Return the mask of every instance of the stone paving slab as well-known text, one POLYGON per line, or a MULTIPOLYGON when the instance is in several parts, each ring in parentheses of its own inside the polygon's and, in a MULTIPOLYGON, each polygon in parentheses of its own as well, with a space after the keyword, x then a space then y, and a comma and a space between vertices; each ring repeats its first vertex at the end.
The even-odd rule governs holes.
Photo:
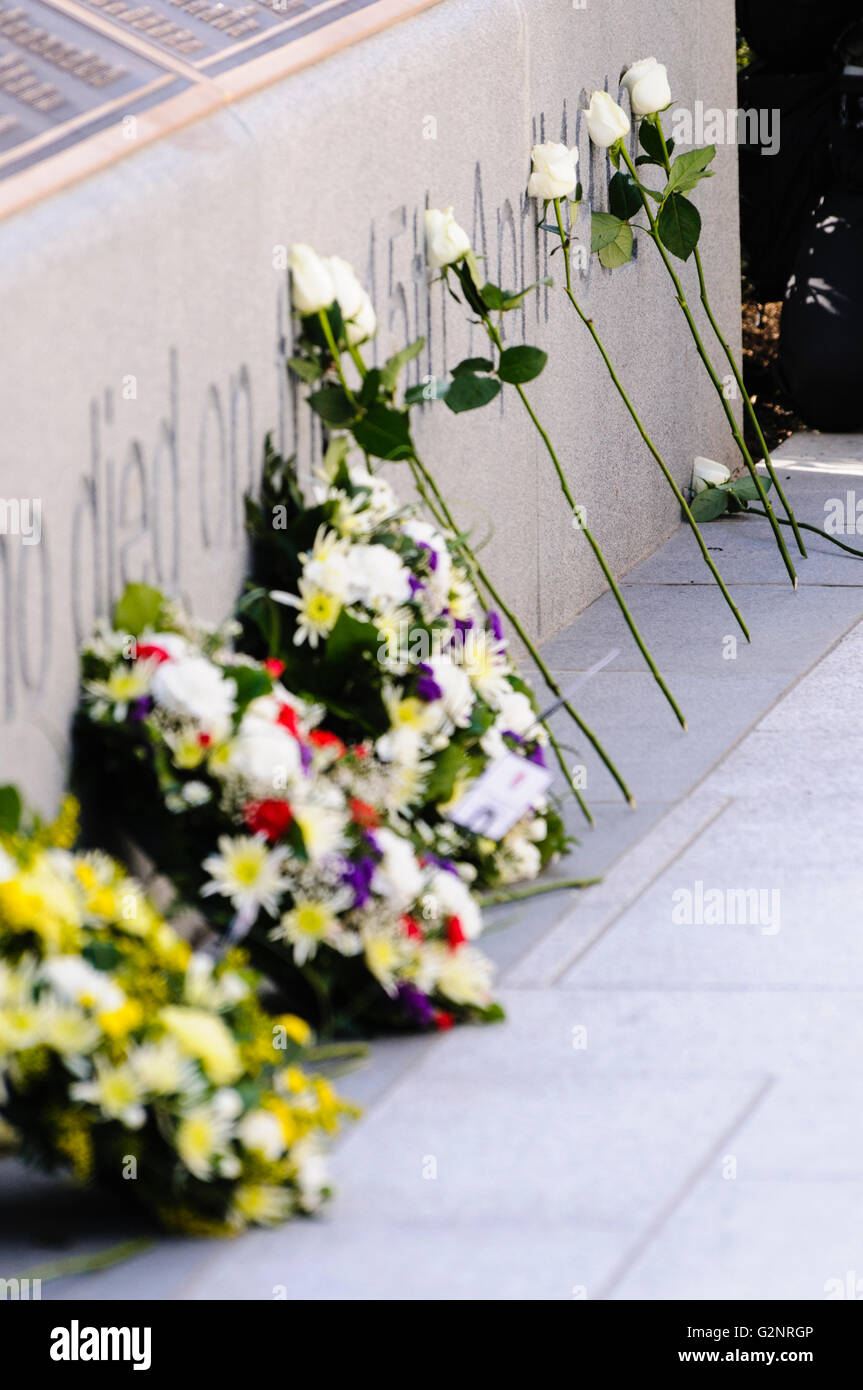
MULTIPOLYGON (((863 652, 863 568, 818 554, 796 595, 784 584, 762 530, 745 522, 714 525, 756 641, 724 657, 729 615, 684 531, 626 578, 627 599, 690 719, 688 736, 677 730, 605 595, 544 649, 564 685, 618 648, 620 654, 580 689, 575 700, 634 782, 641 804, 631 813, 584 756, 598 826, 588 831, 571 803, 565 815, 582 846, 555 874, 606 877, 597 888, 500 906, 490 912, 486 947, 499 963, 507 1023, 378 1045, 370 1064, 341 1083, 370 1110, 337 1146, 333 1165, 340 1194, 324 1217, 230 1243, 167 1240, 119 1269, 45 1285, 43 1297, 499 1299, 823 1297, 825 1282, 863 1266, 858 1224, 863 1182, 860 1055, 863 1050, 863 790, 859 693, 863 652), (780 926, 673 922, 674 893, 704 888, 779 890, 780 926)), ((0 1173, 0 1276, 140 1232, 135 1217, 5 1163, 0 1173)), ((863 484, 863 440, 819 436, 790 441, 781 457, 800 515, 823 515, 825 498, 863 484)))

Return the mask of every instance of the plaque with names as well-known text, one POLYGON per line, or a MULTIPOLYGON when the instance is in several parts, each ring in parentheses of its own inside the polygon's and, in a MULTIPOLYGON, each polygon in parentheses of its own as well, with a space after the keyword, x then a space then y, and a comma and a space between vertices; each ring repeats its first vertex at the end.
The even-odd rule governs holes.
POLYGON ((125 134, 129 149, 134 148, 136 117, 184 96, 198 99, 190 109, 198 114, 225 99, 212 79, 363 12, 387 12, 388 20, 427 4, 425 0, 331 0, 99 0, 0 0, 0 180, 6 179, 107 130, 113 142, 107 155, 103 146, 98 163, 121 154, 125 134))

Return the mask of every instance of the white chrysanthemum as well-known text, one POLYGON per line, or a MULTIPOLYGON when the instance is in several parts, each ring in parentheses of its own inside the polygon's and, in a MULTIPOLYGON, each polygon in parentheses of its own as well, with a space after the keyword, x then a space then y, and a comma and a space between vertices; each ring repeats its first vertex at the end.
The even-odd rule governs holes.
POLYGON ((298 897, 290 910, 283 915, 279 923, 270 933, 271 939, 287 941, 291 944, 295 961, 299 966, 314 957, 320 944, 328 945, 344 954, 356 953, 339 915, 352 903, 351 891, 340 891, 328 899, 307 897, 298 897))
POLYGON ((333 595, 343 604, 347 599, 349 586, 348 554, 349 543, 336 532, 323 525, 317 531, 311 551, 300 556, 304 563, 303 576, 310 586, 333 595))
POLYGON ((321 638, 329 635, 339 616, 343 605, 340 598, 315 584, 304 576, 298 582, 299 596, 280 590, 272 590, 269 595, 273 601, 296 608, 299 615, 293 640, 295 646, 307 641, 312 648, 316 648, 321 638))
POLYGON ((142 1102, 146 1093, 131 1067, 126 1062, 114 1067, 103 1058, 97 1057, 95 1063, 95 1075, 92 1080, 75 1083, 70 1087, 70 1094, 73 1100, 83 1101, 97 1106, 107 1118, 118 1120, 131 1129, 141 1128, 146 1121, 146 1112, 142 1102))
POLYGON ((300 1203, 304 1211, 311 1213, 319 1208, 328 1190, 329 1184, 329 1173, 326 1155, 315 1138, 310 1135, 300 1140, 293 1146, 291 1156, 296 1168, 296 1178, 300 1191, 300 1203))
POLYGON ((276 1162, 286 1151, 285 1137, 281 1122, 273 1112, 262 1109, 247 1112, 237 1126, 237 1137, 245 1149, 262 1157, 269 1162, 276 1162))
POLYGON ((130 664, 122 663, 114 667, 105 679, 96 679, 85 682, 84 691, 94 703, 97 713, 111 709, 116 720, 121 721, 126 718, 130 704, 148 695, 155 675, 158 669, 158 662, 154 660, 140 660, 130 664))
POLYGON ((148 1095, 163 1096, 194 1092, 201 1083, 193 1062, 183 1054, 175 1039, 166 1037, 157 1041, 144 1043, 133 1050, 129 1056, 129 1064, 140 1085, 148 1095))
POLYGON ((388 995, 395 996, 400 979, 404 977, 407 968, 415 962, 418 947, 394 925, 369 923, 360 931, 366 966, 388 995))
POLYGON ((224 836, 218 839, 219 853, 206 858, 202 866, 211 875, 210 880, 201 890, 203 896, 218 894, 229 899, 245 919, 254 920, 261 908, 274 918, 277 914, 279 901, 285 886, 283 871, 284 851, 280 849, 268 849, 263 836, 224 836))
POLYGON ((509 665, 505 645, 484 629, 473 627, 466 633, 461 652, 462 666, 473 686, 487 703, 495 708, 512 691, 508 678, 509 665))
POLYGON ((470 722, 475 698, 468 673, 460 666, 456 666, 450 657, 446 655, 431 656, 429 663, 433 679, 442 691, 443 708, 452 724, 457 728, 465 728, 470 722))
POLYGON ((216 1093, 212 1100, 189 1110, 179 1124, 176 1135, 176 1145, 179 1156, 190 1172, 203 1181, 210 1180, 219 1161, 226 1156, 234 1134, 235 1121, 242 1108, 242 1102, 236 1092, 222 1090, 216 1093))
POLYGON ((453 950, 443 943, 429 943, 423 952, 423 963, 420 988, 429 988, 431 980, 435 989, 449 1000, 458 1005, 484 1007, 491 1003, 491 988, 494 972, 492 962, 478 949, 464 944, 453 950))
POLYGON ((97 1022, 79 1008, 61 1004, 55 1000, 47 1000, 40 1019, 41 1041, 54 1051, 65 1057, 83 1057, 92 1052, 102 1039, 102 1031, 97 1022))
POLYGON ((118 1010, 126 1001, 126 995, 108 973, 96 969, 80 955, 59 955, 48 958, 43 964, 40 971, 41 978, 48 982, 55 995, 62 1000, 97 1013, 109 1013, 118 1010))

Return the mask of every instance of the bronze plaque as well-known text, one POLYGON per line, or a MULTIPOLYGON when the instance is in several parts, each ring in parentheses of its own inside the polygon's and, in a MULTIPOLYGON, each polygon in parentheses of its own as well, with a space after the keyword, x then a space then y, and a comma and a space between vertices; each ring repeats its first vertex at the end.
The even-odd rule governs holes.
POLYGON ((126 126, 133 141, 135 116, 218 75, 364 9, 372 10, 379 0, 152 0, 139 4, 129 0, 0 0, 0 180, 113 126, 121 143, 126 126))

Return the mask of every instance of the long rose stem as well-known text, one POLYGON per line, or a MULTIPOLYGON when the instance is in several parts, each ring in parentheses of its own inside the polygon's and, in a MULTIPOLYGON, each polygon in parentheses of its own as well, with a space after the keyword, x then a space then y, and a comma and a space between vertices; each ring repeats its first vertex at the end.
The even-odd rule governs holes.
MULTIPOLYGON (((774 469, 770 453, 753 404, 734 355, 716 319, 709 299, 700 250, 695 246, 694 257, 699 283, 700 299, 712 329, 727 358, 761 449, 767 470, 793 531, 800 554, 805 558, 807 553, 794 512, 787 501, 779 479, 774 469)), ((671 166, 660 113, 656 113, 655 126, 659 137, 666 172, 670 174, 671 166)))
POLYGON ((650 227, 650 235, 656 246, 674 286, 679 305, 685 317, 696 348, 716 390, 725 413, 733 436, 755 485, 771 524, 781 556, 795 589, 797 585, 797 576, 770 502, 715 369, 700 336, 683 289, 680 279, 670 261, 658 232, 656 221, 648 196, 639 179, 638 172, 627 150, 621 141, 620 147, 621 155, 635 181, 650 227))
MULTIPOLYGON (((682 728, 686 730, 686 719, 660 673, 639 631, 601 549, 586 524, 580 523, 579 528, 584 535, 610 588, 625 621, 655 680, 675 714, 682 728)), ((534 426, 541 438, 552 462, 565 498, 574 516, 578 516, 578 509, 561 464, 550 438, 537 415, 520 383, 516 383, 515 388, 534 426)), ((483 320, 489 337, 499 351, 504 351, 499 331, 487 315, 483 320)))
POLYGON ((564 256, 566 281, 565 292, 582 322, 587 328, 602 357, 612 381, 631 416, 643 440, 672 490, 697 541, 704 560, 710 569, 728 605, 748 641, 752 640, 741 614, 709 552, 703 537, 684 495, 649 435, 618 376, 592 319, 584 311, 575 296, 572 285, 569 241, 564 230, 559 199, 554 199, 555 215, 564 256))

